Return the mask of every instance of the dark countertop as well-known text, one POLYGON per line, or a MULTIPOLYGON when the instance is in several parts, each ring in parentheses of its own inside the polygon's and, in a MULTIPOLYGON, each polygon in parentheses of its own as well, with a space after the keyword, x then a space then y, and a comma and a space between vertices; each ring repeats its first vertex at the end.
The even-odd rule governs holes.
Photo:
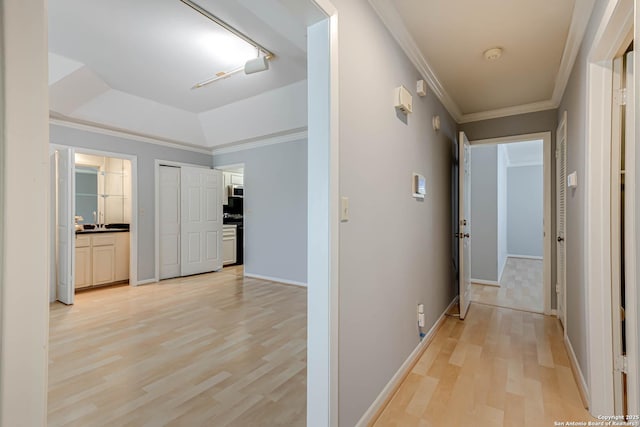
POLYGON ((128 229, 120 229, 114 228, 112 229, 94 229, 76 230, 75 233, 78 234, 87 234, 106 233, 127 232, 131 231, 128 229))

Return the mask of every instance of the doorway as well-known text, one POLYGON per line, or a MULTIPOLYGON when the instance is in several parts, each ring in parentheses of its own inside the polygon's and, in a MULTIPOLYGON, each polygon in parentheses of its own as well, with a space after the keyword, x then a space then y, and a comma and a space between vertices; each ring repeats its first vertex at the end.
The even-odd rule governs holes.
POLYGON ((52 195, 50 208, 52 225, 50 301, 58 300, 65 304, 73 304, 76 291, 109 285, 128 283, 134 287, 137 283, 137 217, 131 214, 137 210, 137 157, 80 148, 51 145, 50 151, 51 161, 52 195))
POLYGON ((550 153, 551 133, 547 132, 539 134, 519 135, 509 137, 471 142, 471 221, 473 232, 471 238, 471 300, 475 302, 540 313, 551 314, 551 200, 550 153))

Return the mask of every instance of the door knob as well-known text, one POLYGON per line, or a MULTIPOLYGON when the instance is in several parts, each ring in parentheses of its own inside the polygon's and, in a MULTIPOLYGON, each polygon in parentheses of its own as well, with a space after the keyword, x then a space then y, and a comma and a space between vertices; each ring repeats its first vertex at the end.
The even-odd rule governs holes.
POLYGON ((470 238, 470 234, 468 233, 466 233, 462 236, 465 238, 470 238))
POLYGON ((562 242, 565 240, 563 237, 559 236, 557 238, 557 242, 561 243, 562 242))

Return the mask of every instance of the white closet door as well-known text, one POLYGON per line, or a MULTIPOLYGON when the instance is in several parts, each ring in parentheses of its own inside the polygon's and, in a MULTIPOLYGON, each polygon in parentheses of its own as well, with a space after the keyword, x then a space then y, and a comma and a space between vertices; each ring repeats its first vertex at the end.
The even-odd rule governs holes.
POLYGON ((74 244, 75 236, 74 217, 75 213, 74 180, 74 149, 59 149, 57 155, 57 255, 58 259, 57 284, 57 300, 65 304, 74 304, 74 244))
POLYGON ((459 237, 461 241, 459 248, 459 297, 460 319, 464 319, 470 306, 471 276, 471 244, 470 240, 471 236, 471 180, 470 173, 471 157, 470 144, 468 139, 464 132, 459 132, 459 155, 458 159, 459 167, 459 237))
POLYGON ((160 196, 159 228, 160 234, 160 279, 166 279, 180 276, 180 205, 180 181, 181 169, 178 167, 164 166, 160 166, 159 170, 160 196))
POLYGON ((222 234, 223 228, 221 191, 222 193, 222 175, 220 171, 209 169, 186 167, 181 167, 181 276, 221 270, 223 264, 222 247, 222 234))

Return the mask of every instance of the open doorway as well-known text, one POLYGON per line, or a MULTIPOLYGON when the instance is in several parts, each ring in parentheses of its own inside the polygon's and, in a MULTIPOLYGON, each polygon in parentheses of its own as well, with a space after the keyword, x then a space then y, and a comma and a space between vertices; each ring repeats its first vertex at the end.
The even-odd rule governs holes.
POLYGON ((480 303, 540 313, 551 313, 550 290, 550 199, 551 195, 548 156, 550 135, 546 133, 534 136, 527 135, 491 140, 472 142, 471 155, 471 222, 473 229, 471 240, 471 300, 480 303))

